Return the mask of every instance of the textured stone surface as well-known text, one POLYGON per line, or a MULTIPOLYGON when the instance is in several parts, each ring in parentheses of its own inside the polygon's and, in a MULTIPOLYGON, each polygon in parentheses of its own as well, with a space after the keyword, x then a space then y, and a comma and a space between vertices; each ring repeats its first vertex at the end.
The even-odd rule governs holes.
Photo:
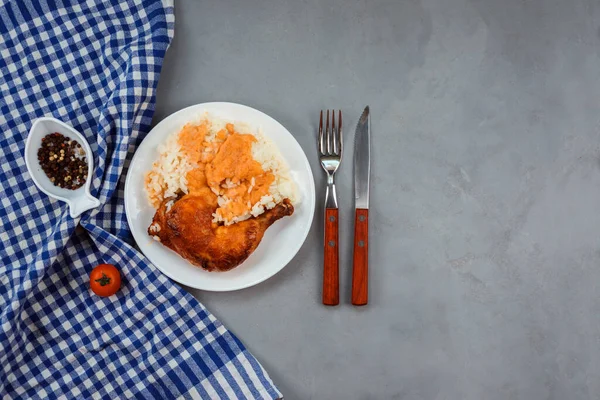
MULTIPOLYGON (((600 63, 600 4, 596 1, 489 0, 317 1, 255 1, 178 2, 175 39, 167 57, 159 87, 156 121, 185 106, 207 101, 234 101, 257 108, 275 117, 295 135, 310 159, 318 189, 324 187, 324 177, 315 154, 315 128, 320 108, 342 108, 345 120, 347 156, 338 177, 341 212, 342 305, 334 309, 321 306, 322 208, 318 208, 311 234, 297 257, 279 274, 261 285, 231 294, 190 291, 234 331, 264 365, 288 399, 599 399, 600 395, 600 63), (370 306, 360 309, 349 306, 353 199, 352 178, 352 135, 359 113, 367 103, 373 112, 370 306)), ((322 204, 324 191, 318 190, 318 205, 322 204)))

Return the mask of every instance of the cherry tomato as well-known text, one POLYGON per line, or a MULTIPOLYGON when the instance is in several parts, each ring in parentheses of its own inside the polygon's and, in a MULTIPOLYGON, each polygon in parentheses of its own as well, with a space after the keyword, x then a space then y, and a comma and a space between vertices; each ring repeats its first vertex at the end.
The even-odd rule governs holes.
POLYGON ((121 283, 121 277, 119 271, 114 265, 108 264, 100 264, 91 271, 90 278, 90 289, 96 294, 103 297, 107 297, 113 295, 119 290, 121 283))

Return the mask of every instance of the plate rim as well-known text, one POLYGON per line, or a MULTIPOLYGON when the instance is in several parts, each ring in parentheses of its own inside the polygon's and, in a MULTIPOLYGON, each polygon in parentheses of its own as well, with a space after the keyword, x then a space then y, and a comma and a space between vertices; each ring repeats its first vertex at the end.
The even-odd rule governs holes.
POLYGON ((314 175, 307 156, 304 150, 300 144, 287 128, 276 119, 265 113, 252 107, 242 104, 230 102, 218 102, 204 102, 188 106, 172 113, 166 116, 149 131, 138 145, 129 164, 124 187, 124 205, 127 222, 131 233, 135 243, 146 259, 158 269, 159 271, 172 280, 182 285, 196 289, 205 291, 218 292, 225 292, 241 290, 257 285, 273 277, 289 264, 298 253, 304 244, 313 225, 316 205, 316 193, 315 188, 314 175), (132 183, 133 166, 139 155, 138 151, 150 134, 168 119, 195 108, 221 106, 232 106, 245 108, 271 119, 281 126, 285 131, 298 146, 302 152, 304 160, 304 164, 309 174, 309 183, 310 193, 303 193, 303 198, 312 197, 309 213, 310 221, 307 225, 302 235, 302 239, 294 250, 289 252, 289 255, 279 268, 272 273, 237 286, 221 288, 207 288, 204 286, 180 281, 165 269, 161 267, 148 255, 144 251, 134 232, 130 209, 128 199, 132 195, 128 195, 131 191, 128 189, 132 183))

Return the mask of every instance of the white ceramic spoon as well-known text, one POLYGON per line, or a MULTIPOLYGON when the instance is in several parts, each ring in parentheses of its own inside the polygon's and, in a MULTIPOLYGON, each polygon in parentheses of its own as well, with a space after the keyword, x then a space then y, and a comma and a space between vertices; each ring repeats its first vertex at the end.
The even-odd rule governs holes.
POLYGON ((97 207, 101 204, 99 200, 90 194, 90 187, 92 176, 94 158, 90 146, 83 135, 70 126, 57 119, 49 117, 43 117, 35 120, 31 128, 26 142, 25 151, 25 159, 27 168, 32 179, 38 188, 49 196, 65 202, 69 205, 70 216, 74 219, 87 210, 97 207), (67 137, 80 143, 85 150, 88 167, 87 178, 85 184, 76 190, 71 190, 55 186, 50 180, 40 166, 37 156, 38 149, 41 147, 42 138, 46 135, 57 132, 67 137))

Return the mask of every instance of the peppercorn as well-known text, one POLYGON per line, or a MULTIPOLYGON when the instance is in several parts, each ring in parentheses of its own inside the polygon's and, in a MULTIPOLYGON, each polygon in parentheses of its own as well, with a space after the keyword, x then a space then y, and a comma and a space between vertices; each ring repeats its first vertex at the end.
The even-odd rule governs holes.
POLYGON ((38 151, 38 160, 42 169, 54 185, 58 187, 74 190, 82 186, 85 182, 87 178, 87 161, 82 147, 76 140, 72 140, 59 133, 52 133, 42 138, 42 144, 38 151), (59 149, 56 151, 52 150, 55 148, 59 149))

